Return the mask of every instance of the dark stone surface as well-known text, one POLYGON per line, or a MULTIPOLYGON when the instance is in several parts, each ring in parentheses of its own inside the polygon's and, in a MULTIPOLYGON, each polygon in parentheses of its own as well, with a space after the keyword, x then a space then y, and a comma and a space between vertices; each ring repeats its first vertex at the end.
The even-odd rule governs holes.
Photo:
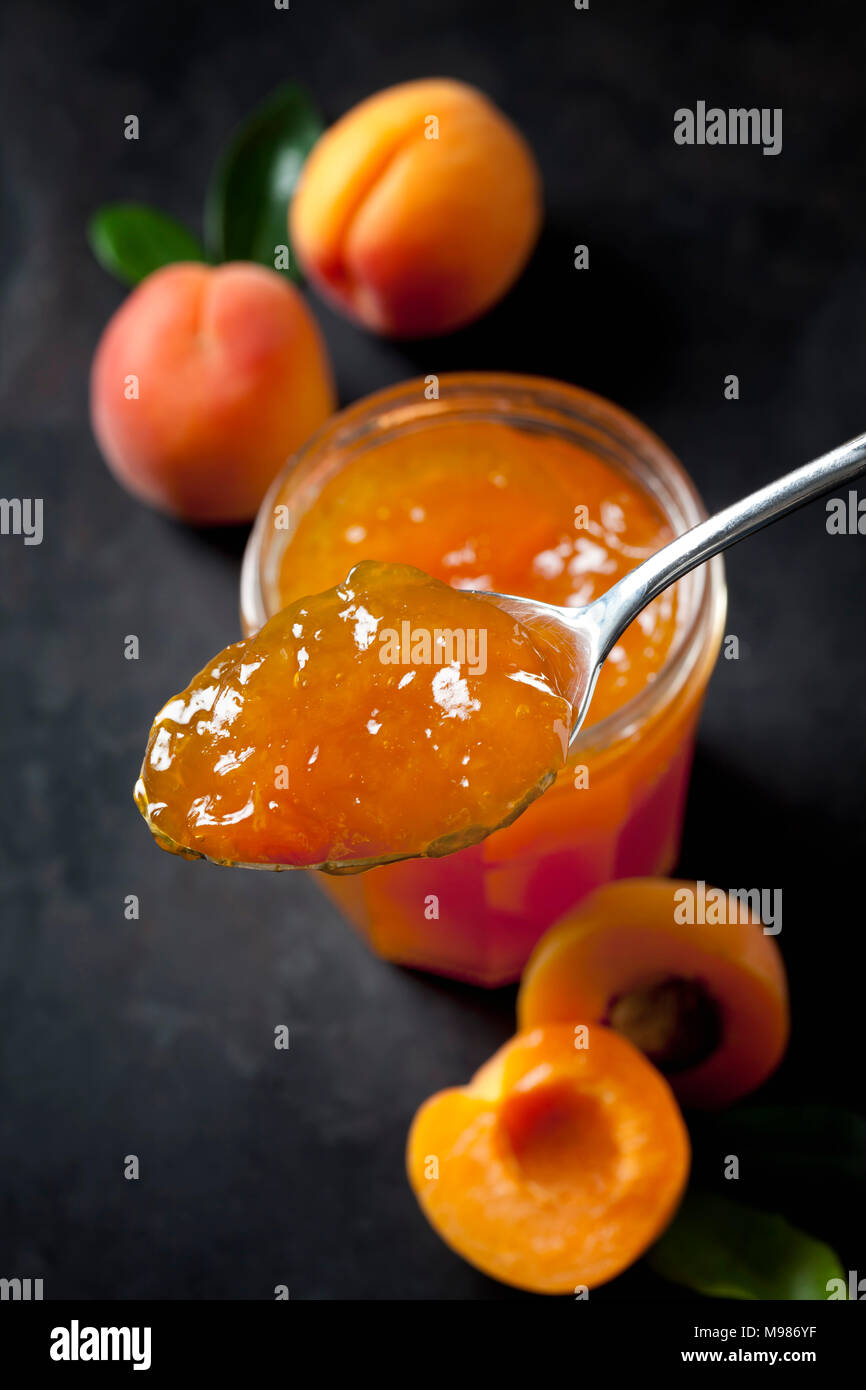
MULTIPOLYGON (((321 308, 344 402, 417 372, 506 368, 572 379, 635 410, 679 452, 712 507, 862 430, 866 352, 863 19, 854 5, 644 4, 597 0, 582 14, 565 1, 438 0, 434 6, 294 0, 288 13, 267 4, 9 2, 3 7, 2 495, 45 498, 44 544, 0 537, 3 625, 0 1012, 0 1276, 44 1276, 46 1297, 269 1298, 279 1282, 297 1298, 514 1298, 451 1256, 418 1215, 401 1171, 405 1132, 416 1105, 439 1086, 461 1082, 511 1032, 513 993, 485 995, 376 962, 303 877, 221 873, 157 853, 129 799, 150 719, 164 697, 237 632, 238 534, 201 535, 166 522, 129 499, 107 475, 88 430, 86 391, 90 352, 122 293, 90 259, 82 229, 94 206, 119 197, 153 202, 196 226, 208 170, 234 123, 283 79, 303 79, 333 117, 373 89, 412 76, 447 73, 478 83, 514 116, 538 152, 547 185, 548 229, 523 283, 486 321, 454 338, 405 347, 376 342, 321 308), (697 101, 784 108, 784 152, 676 147, 673 109, 697 101), (590 273, 572 271, 574 243, 590 244, 590 273), (723 376, 740 375, 741 401, 723 401, 723 376), (274 1052, 273 1027, 291 1026, 291 1052, 274 1052), (140 142, 121 138, 126 113, 140 114, 140 142), (122 1180, 127 1153, 141 1156, 140 1182, 122 1180), (124 634, 139 634, 141 660, 123 660, 124 634), (141 921, 123 920, 127 893, 141 895, 141 921)), ((681 871, 712 883, 782 887, 796 1031, 789 1058, 765 1098, 853 1103, 862 1082, 859 876, 865 853, 863 691, 866 684, 866 537, 828 537, 820 502, 730 555, 730 630, 742 640, 742 659, 719 665, 703 719, 681 871)), ((805 1187, 775 1203, 840 1246, 847 1269, 863 1256, 842 1195, 805 1187)), ((678 1296, 639 1268, 596 1297, 678 1296)))

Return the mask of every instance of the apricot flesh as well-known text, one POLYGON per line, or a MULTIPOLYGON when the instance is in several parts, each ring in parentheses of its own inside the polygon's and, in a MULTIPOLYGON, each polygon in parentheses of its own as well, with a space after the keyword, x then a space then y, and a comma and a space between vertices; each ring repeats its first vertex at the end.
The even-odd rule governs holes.
POLYGON ((95 435, 109 468, 129 492, 181 520, 204 524, 229 523, 251 520, 274 476, 291 454, 333 413, 336 403, 330 363, 320 333, 300 293, 282 276, 259 265, 232 263, 216 267, 187 263, 171 265, 150 275, 132 292, 110 320, 97 347, 91 374, 91 419, 95 435))
POLYGON ((419 1108, 406 1145, 409 1182, 429 1223, 452 1249, 479 1269, 502 1282, 539 1293, 558 1294, 605 1283, 623 1271, 659 1236, 674 1214, 689 1174, 690 1152, 687 1130, 667 1083, 636 1048, 611 1030, 594 1024, 579 1038, 571 1025, 550 1025, 515 1036, 483 1067, 468 1086, 439 1092, 419 1108))
POLYGON ((622 1031, 663 1071, 682 1104, 708 1108, 726 1105, 756 1089, 775 1070, 785 1051, 789 1033, 788 993, 783 960, 773 937, 764 934, 759 918, 748 914, 745 921, 678 922, 681 890, 695 892, 697 885, 666 879, 636 879, 610 882, 541 938, 525 968, 518 997, 518 1022, 522 1029, 570 1021, 602 1021, 622 1031))
POLYGON ((323 868, 333 872, 356 871, 391 859, 444 854, 471 844, 519 814, 554 778, 564 759, 572 710, 555 689, 529 635, 500 609, 473 594, 461 593, 411 567, 365 562, 355 567, 341 586, 288 605, 253 636, 226 649, 156 715, 136 791, 137 804, 163 849, 224 864, 323 868))
POLYGON ((459 81, 433 79, 408 82, 377 93, 348 112, 320 138, 307 160, 290 208, 290 240, 307 275, 339 307, 376 332, 405 338, 447 332, 481 315, 503 295, 519 275, 537 238, 541 215, 540 180, 534 156, 517 130, 483 93, 459 81))

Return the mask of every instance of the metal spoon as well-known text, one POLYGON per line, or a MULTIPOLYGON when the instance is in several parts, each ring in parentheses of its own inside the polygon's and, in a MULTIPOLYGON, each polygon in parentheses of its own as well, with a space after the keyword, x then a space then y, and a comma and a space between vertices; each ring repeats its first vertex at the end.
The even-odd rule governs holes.
POLYGON ((573 706, 572 743, 586 718, 601 667, 626 628, 655 597, 700 564, 749 535, 813 499, 866 471, 866 434, 862 434, 757 491, 683 533, 629 573, 597 600, 581 608, 566 608, 511 595, 478 591, 479 595, 493 601, 528 629, 541 651, 549 660, 561 692, 573 706))

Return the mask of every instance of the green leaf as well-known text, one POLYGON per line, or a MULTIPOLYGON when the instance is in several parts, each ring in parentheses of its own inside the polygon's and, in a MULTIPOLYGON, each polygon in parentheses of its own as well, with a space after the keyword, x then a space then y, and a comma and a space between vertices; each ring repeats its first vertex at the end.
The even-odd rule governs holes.
POLYGON ((213 260, 250 260, 282 270, 295 280, 300 278, 290 254, 288 266, 275 266, 276 247, 288 246, 287 216, 289 203, 307 155, 324 128, 322 119, 305 91, 293 83, 279 88, 237 131, 217 167, 208 190, 205 214, 205 241, 213 260))
POLYGON ((777 1215, 765 1213, 720 1197, 701 1194, 688 1196, 671 1226, 649 1254, 649 1265, 661 1276, 710 1296, 754 1300, 827 1301, 829 1280, 846 1278, 836 1255, 829 1247, 800 1231, 777 1215))
POLYGON ((99 208, 89 222, 87 232, 89 244, 97 260, 103 268, 128 285, 135 285, 157 268, 180 261, 200 261, 205 258, 203 249, 195 237, 173 219, 147 206, 133 203, 116 203, 99 208))

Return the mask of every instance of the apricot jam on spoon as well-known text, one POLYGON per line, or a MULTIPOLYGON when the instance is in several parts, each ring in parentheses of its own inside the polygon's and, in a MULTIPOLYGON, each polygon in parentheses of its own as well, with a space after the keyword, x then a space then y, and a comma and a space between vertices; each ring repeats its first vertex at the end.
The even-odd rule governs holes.
POLYGON ((569 609, 514 596, 456 590, 409 566, 363 562, 335 589, 288 605, 252 637, 228 648, 155 718, 135 799, 159 845, 172 852, 242 867, 316 867, 332 873, 355 872, 401 858, 439 856, 470 846, 515 819, 552 782, 585 718, 601 666, 625 628, 652 599, 693 568, 751 533, 866 469, 866 435, 860 436, 699 524, 668 544, 585 608, 569 609))
POLYGON ((364 562, 355 567, 341 586, 288 605, 253 636, 228 647, 156 715, 135 794, 138 805, 160 847, 187 857, 202 857, 221 864, 268 868, 316 867, 332 873, 349 873, 406 857, 440 856, 472 844, 514 819, 553 779, 564 761, 572 717, 571 707, 556 689, 530 637, 506 612, 472 593, 458 591, 410 566, 364 562))

